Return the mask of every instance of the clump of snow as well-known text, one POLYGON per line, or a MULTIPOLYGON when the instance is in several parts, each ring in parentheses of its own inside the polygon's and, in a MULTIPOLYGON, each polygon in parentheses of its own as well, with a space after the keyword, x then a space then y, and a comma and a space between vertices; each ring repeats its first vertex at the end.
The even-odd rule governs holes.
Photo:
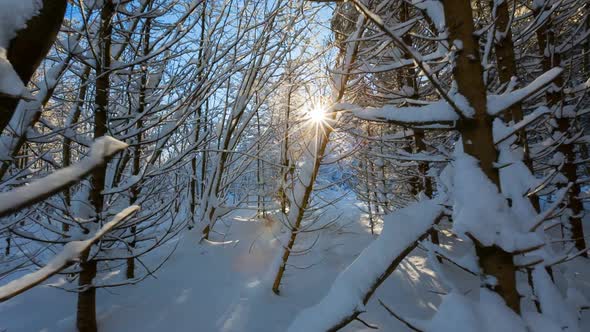
POLYGON ((513 148, 513 144, 515 143, 517 138, 515 135, 510 135, 515 132, 504 124, 502 120, 498 118, 494 120, 494 136, 499 136, 503 137, 502 142, 498 144, 499 155, 498 159, 498 163, 504 167, 499 168, 501 186, 503 195, 512 201, 511 209, 522 221, 534 220, 536 216, 536 212, 526 194, 538 185, 538 181, 523 162, 524 153, 522 148, 513 148))
POLYGON ((511 127, 504 126, 500 126, 496 125, 497 121, 494 125, 494 141, 496 144, 503 141, 512 136, 517 132, 523 129, 527 126, 536 121, 545 115, 550 114, 551 110, 545 106, 541 106, 531 113, 525 116, 522 120, 515 124, 511 127))
POLYGON ((127 144, 109 136, 102 136, 95 140, 95 141, 91 148, 90 158, 93 160, 101 160, 105 157, 110 156, 124 149, 128 146, 127 144))
POLYGON ((445 21, 443 5, 440 1, 432 0, 412 0, 412 5, 420 9, 425 11, 432 21, 438 30, 445 30, 445 21))
POLYGON ((0 0, 0 94, 4 94, 14 96, 22 96, 25 90, 25 86, 12 67, 7 58, 7 50, 11 40, 15 37, 18 31, 26 27, 26 23, 34 16, 38 14, 42 7, 42 0, 0 0))
POLYGON ((450 95, 450 96, 455 104, 460 110, 463 115, 468 118, 472 118, 475 114, 475 110, 470 104, 466 97, 461 94, 457 92, 450 95))
POLYGON ((5 94, 11 96, 20 96, 24 94, 25 88, 24 84, 20 78, 14 70, 10 62, 8 61, 6 53, 6 49, 0 47, 0 94, 5 94))
POLYGON ((481 170, 476 159, 457 148, 455 152, 454 171, 454 189, 453 228, 456 233, 464 235, 470 234, 485 246, 498 245, 506 251, 511 252, 542 245, 543 241, 534 234, 523 230, 523 225, 519 223, 519 219, 510 208, 504 196, 499 193, 498 189, 481 170))
POLYGON ((436 218, 442 213, 442 207, 439 200, 425 200, 410 205, 384 217, 384 226, 381 235, 362 252, 357 259, 340 274, 332 285, 328 294, 317 304, 304 310, 298 315, 289 328, 288 332, 313 331, 325 331, 354 314, 364 311, 364 298, 369 294, 379 278, 384 275, 392 263, 396 260, 424 234, 431 228, 436 218))
POLYGON ((521 318, 508 308, 499 295, 485 288, 480 288, 479 295, 479 301, 473 300, 454 291, 444 297, 442 302, 436 314, 425 329, 427 331, 436 331, 440 332, 451 331, 476 331, 487 332, 500 331, 523 332, 527 331, 524 323, 521 318))
POLYGON ((39 13, 43 5, 41 0, 0 0, 0 48, 8 48, 10 42, 16 35, 18 30, 25 28, 28 20, 39 13))
POLYGON ((563 69, 559 67, 555 67, 545 73, 523 88, 501 95, 489 95, 487 102, 487 112, 491 115, 497 115, 512 106, 524 100, 542 89, 558 77, 563 71, 563 69))
POLYGON ((536 294, 540 304, 541 310, 545 317, 549 318, 552 320, 564 330, 575 332, 580 330, 576 313, 578 308, 572 308, 560 293, 556 286, 543 266, 538 266, 533 270, 532 277, 535 288, 536 294))
POLYGON ((562 328, 555 322, 548 317, 540 313, 528 311, 523 313, 523 318, 526 322, 528 326, 530 331, 539 332, 563 332, 562 328))
POLYGON ((418 106, 398 107, 394 105, 388 105, 378 108, 356 108, 352 109, 353 114, 357 117, 361 119, 373 121, 392 122, 412 124, 426 124, 436 122, 450 122, 457 121, 459 117, 449 104, 442 100, 423 106, 418 106))

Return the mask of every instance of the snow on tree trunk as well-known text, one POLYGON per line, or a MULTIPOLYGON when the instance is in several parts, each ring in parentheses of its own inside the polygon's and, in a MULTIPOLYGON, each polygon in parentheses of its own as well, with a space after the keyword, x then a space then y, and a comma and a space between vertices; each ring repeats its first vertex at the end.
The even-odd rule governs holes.
MULTIPOLYGON (((96 85, 94 119, 94 139, 107 135, 108 125, 108 113, 110 86, 111 44, 112 28, 112 20, 115 9, 115 5, 112 0, 105 0, 102 5, 100 14, 99 45, 96 72, 96 85)), ((96 311, 96 289, 93 285, 93 280, 96 276, 97 270, 97 261, 90 257, 90 250, 82 252, 80 265, 79 284, 81 290, 78 294, 76 324, 79 332, 97 332, 96 311)), ((107 164, 92 171, 90 198, 94 211, 96 222, 100 224, 103 217, 104 198, 102 192, 105 187, 105 180, 107 164)))
MULTIPOLYGON (((494 145, 492 129, 492 118, 487 112, 487 94, 483 79, 483 70, 480 59, 479 45, 475 35, 471 4, 462 0, 449 0, 444 3, 445 20, 449 29, 450 44, 455 46, 457 54, 453 70, 453 76, 456 81, 458 92, 466 99, 467 104, 462 107, 472 109, 473 118, 464 119, 459 125, 459 129, 462 139, 463 148, 465 153, 475 158, 483 172, 498 190, 500 185, 498 171, 494 165, 497 159, 497 152, 494 145)), ((473 234, 476 244, 476 252, 484 274, 490 275, 496 278, 497 282, 495 289, 506 302, 509 307, 516 312, 520 312, 520 297, 517 291, 515 278, 516 268, 513 262, 512 254, 494 244, 483 243, 473 234)), ((472 220, 471 223, 484 222, 481 220, 472 220)), ((471 199, 478 200, 483 198, 475 196, 471 199)), ((463 113, 468 110, 462 108, 463 113)), ((478 218, 474 214, 472 218, 478 218)))

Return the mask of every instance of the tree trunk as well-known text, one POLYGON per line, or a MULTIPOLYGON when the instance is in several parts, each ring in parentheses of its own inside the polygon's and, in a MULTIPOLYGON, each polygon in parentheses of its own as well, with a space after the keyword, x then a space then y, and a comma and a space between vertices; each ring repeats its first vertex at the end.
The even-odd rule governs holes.
MULTIPOLYGON (((495 11, 496 29, 494 36, 494 42, 497 65, 498 76, 501 84, 506 85, 511 81, 512 77, 516 77, 516 61, 514 51, 514 46, 512 38, 512 31, 510 25, 510 17, 508 9, 508 1, 502 1, 497 7, 493 7, 496 2, 492 1, 492 7, 495 11)), ((506 122, 513 120, 517 122, 523 119, 521 104, 519 102, 508 109, 504 111, 504 118, 506 122)))
MULTIPOLYGON (((511 81, 512 77, 517 77, 516 57, 514 51, 515 48, 513 43, 510 17, 508 5, 508 1, 504 0, 497 7, 493 7, 496 2, 492 1, 492 7, 495 11, 496 29, 499 33, 494 33, 494 38, 499 37, 494 42, 497 65, 497 69, 500 82, 503 85, 508 85, 511 81)), ((532 160, 530 158, 526 131, 524 128, 517 133, 518 137, 518 144, 523 148, 524 156, 524 162, 532 172, 533 170, 532 160)), ((504 120, 508 123, 511 119, 515 124, 523 119, 522 103, 517 103, 504 111, 504 120)), ((538 196, 534 195, 531 198, 531 202, 538 212, 540 209, 538 196)))
POLYGON ((97 261, 88 258, 89 251, 86 251, 81 258, 82 262, 80 264, 81 271, 79 277, 79 285, 82 290, 78 293, 77 310, 77 318, 76 325, 79 332, 97 332, 96 315, 96 289, 91 285, 97 271, 97 261))
MULTIPOLYGON (((423 192, 428 198, 432 198, 433 190, 432 185, 432 181, 428 174, 430 168, 428 162, 423 161, 419 163, 418 169, 419 173, 419 179, 414 185, 414 190, 416 193, 423 192)), ((416 70, 413 68, 408 68, 406 75, 406 80, 405 84, 412 89, 413 94, 408 98, 417 99, 419 95, 418 87, 416 76, 416 70)), ((414 138, 415 152, 418 153, 426 151, 426 145, 424 141, 424 129, 415 128, 413 138, 414 138)), ((404 1, 401 6, 400 17, 400 22, 406 22, 409 18, 409 4, 404 1)), ((439 235, 437 230, 433 227, 430 233, 431 242, 435 244, 439 244, 439 235)), ((406 45, 412 47, 412 38, 410 34, 404 34, 402 39, 406 45)), ((411 54, 405 54, 406 58, 411 58, 411 54)))
MULTIPOLYGON (((111 49, 112 21, 114 13, 115 7, 112 0, 105 0, 101 12, 101 25, 99 33, 99 58, 97 62, 96 73, 96 87, 95 102, 94 125, 94 140, 107 134, 108 122, 108 118, 107 113, 108 109, 110 85, 110 76, 108 71, 110 67, 111 59, 111 49)), ((95 289, 91 282, 96 275, 97 262, 91 259, 88 252, 82 256, 80 265, 82 270, 80 274, 79 284, 84 290, 79 293, 78 298, 77 325, 80 332, 94 332, 97 330, 95 306, 95 289)), ((96 222, 99 224, 102 217, 104 198, 102 192, 104 188, 107 163, 106 163, 92 171, 91 182, 90 200, 95 211, 96 222)))
POLYGON ((289 120, 290 122, 291 103, 292 95, 295 89, 291 86, 289 86, 287 96, 287 104, 285 116, 285 125, 283 138, 283 142, 281 152, 281 165, 283 166, 282 173, 281 186, 279 189, 279 196, 281 208, 281 212, 286 215, 289 204, 288 199, 286 193, 287 190, 286 185, 288 180, 288 176, 290 172, 289 147, 289 133, 290 127, 289 120))
MULTIPOLYGON (((273 283, 272 290, 275 294, 279 294, 279 289, 291 251, 295 243, 296 238, 300 230, 304 215, 310 200, 313 190, 316 178, 318 174, 330 136, 333 129, 333 125, 326 125, 325 128, 319 130, 319 137, 313 139, 317 139, 313 153, 314 163, 306 183, 300 182, 299 185, 303 185, 303 196, 295 198, 292 208, 289 212, 289 218, 292 226, 290 238, 283 252, 281 264, 278 270, 273 283)), ((357 23, 356 30, 353 35, 356 37, 346 48, 341 49, 339 56, 342 62, 341 68, 344 73, 341 77, 334 103, 339 103, 343 98, 346 91, 346 85, 348 81, 351 68, 351 64, 355 61, 358 50, 359 41, 356 39, 361 36, 364 29, 365 20, 364 16, 359 16, 357 23)), ((337 117, 333 112, 329 118, 333 122, 337 117)), ((293 190, 298 194, 300 190, 293 190)))
MULTIPOLYGON (((474 118, 464 119, 458 126, 462 139, 464 152, 477 159, 483 172, 500 191, 500 184, 498 170, 493 166, 498 156, 494 145, 492 131, 492 117, 488 115, 486 107, 487 93, 483 80, 483 70, 480 59, 479 45, 474 33, 474 27, 471 4, 467 1, 461 0, 445 0, 444 7, 445 18, 449 29, 451 42, 458 40, 462 42, 462 48, 458 53, 453 72, 460 93, 464 96, 475 111, 474 118)), ((496 246, 487 247, 475 241, 476 251, 484 274, 491 275, 497 279, 495 290, 505 301, 508 306, 516 312, 520 312, 520 297, 517 291, 515 277, 516 268, 511 254, 496 246)))
MULTIPOLYGON (((327 125, 324 134, 320 133, 321 137, 318 145, 314 152, 314 163, 310 179, 308 184, 305 184, 305 189, 303 197, 299 202, 295 202, 297 211, 290 237, 287 245, 284 250, 282 257, 282 262, 275 277, 272 289, 275 294, 279 294, 279 287, 286 268, 286 264, 295 243, 296 238, 301 227, 304 215, 311 198, 316 177, 317 177, 326 148, 329 141, 329 137, 331 130, 327 125)), ((291 210, 289 214, 291 216, 291 210)))
MULTIPOLYGON (((256 187, 257 189, 257 215, 260 217, 264 217, 266 213, 265 200, 265 185, 263 164, 261 159, 261 150, 262 148, 260 140, 257 143, 257 173, 256 171, 257 183, 256 187)), ((257 134, 260 139, 261 136, 261 132, 260 115, 258 109, 256 113, 257 134)))
MULTIPOLYGON (((139 175, 141 170, 141 145, 142 137, 143 121, 140 117, 135 125, 138 132, 135 139, 136 145, 133 152, 132 173, 135 177, 139 175)), ((143 114, 146 108, 146 95, 148 91, 147 85, 149 76, 149 73, 146 66, 142 66, 141 74, 137 113, 139 114, 143 114)), ((143 53, 144 58, 147 58, 150 52, 150 45, 151 27, 152 19, 147 17, 144 30, 143 53)), ((126 277, 130 279, 134 278, 135 260, 132 256, 127 259, 127 264, 126 277)), ((141 188, 139 184, 132 186, 130 203, 133 204, 138 200, 141 192, 141 188)), ((128 246, 132 249, 136 247, 136 226, 132 225, 130 228, 132 239, 128 246)), ((148 9, 151 10, 151 2, 148 9)), ((133 250, 130 254, 133 255, 133 250)))
MULTIPOLYGON (((549 108, 560 108, 555 112, 557 125, 555 136, 564 135, 564 141, 559 145, 558 150, 564 157, 564 165, 562 171, 567 180, 572 186, 568 193, 568 200, 571 211, 569 218, 573 241, 577 250, 584 251, 587 247, 585 241, 582 221, 583 211, 583 205, 579 197, 581 192, 580 186, 577 182, 576 152, 574 143, 570 142, 575 133, 574 119, 567 118, 563 113, 564 105, 560 104, 563 100, 563 94, 562 90, 563 80, 563 76, 559 75, 554 81, 554 83, 547 91, 546 95, 547 103, 549 108)), ((561 65, 561 55, 556 48, 558 42, 551 16, 549 16, 541 27, 538 28, 536 32, 539 46, 539 50, 542 57, 541 63, 543 71, 547 71, 553 68, 561 65)), ((540 17, 543 13, 543 9, 536 9, 535 16, 540 17)), ((582 255, 589 257, 588 251, 582 255)), ((560 184, 559 187, 563 187, 566 185, 560 184)))
MULTIPOLYGON (((86 66, 82 75, 80 83, 80 87, 77 98, 76 103, 68 120, 67 119, 66 128, 73 126, 78 122, 86 96, 88 87, 88 80, 90 72, 90 66, 86 66)), ((62 149, 63 151, 63 168, 67 167, 71 165, 71 155, 72 143, 71 139, 64 137, 62 149)), ((69 186, 64 192, 65 199, 65 203, 68 209, 71 205, 71 192, 69 186)), ((65 223, 62 223, 62 229, 65 233, 69 231, 69 225, 65 223)))

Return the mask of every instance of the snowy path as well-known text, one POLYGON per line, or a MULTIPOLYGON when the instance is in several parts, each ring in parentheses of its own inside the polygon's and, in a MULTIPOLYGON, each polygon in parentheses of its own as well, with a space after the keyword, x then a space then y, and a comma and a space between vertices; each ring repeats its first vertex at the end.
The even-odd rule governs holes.
MULTIPOLYGON (((226 235, 227 243, 196 244, 196 234, 186 234, 175 253, 157 275, 157 279, 150 278, 137 285, 98 291, 99 331, 184 331, 257 332, 284 331, 298 311, 313 304, 323 296, 338 273, 347 266, 373 238, 362 224, 362 219, 353 199, 340 201, 338 207, 329 213, 344 212, 339 220, 339 226, 322 232, 320 240, 309 255, 295 257, 290 263, 300 267, 313 266, 303 269, 289 268, 285 278, 281 296, 276 296, 270 291, 269 268, 278 251, 278 244, 271 228, 262 222, 245 218, 250 212, 234 217, 226 235)), ((421 256, 413 256, 402 264, 401 268, 382 287, 369 305, 369 312, 363 315, 364 319, 380 326, 382 331, 406 331, 405 327, 388 315, 376 302, 379 297, 400 313, 416 318, 427 318, 439 303, 439 296, 433 293, 441 288, 432 277, 434 273, 421 256)), ((44 285, 0 305, 0 331, 13 332, 28 331, 74 331, 75 295, 44 285)), ((370 331, 365 326, 353 322, 346 331, 370 331)), ((299 240, 299 247, 303 248, 314 240, 315 234, 299 240)))

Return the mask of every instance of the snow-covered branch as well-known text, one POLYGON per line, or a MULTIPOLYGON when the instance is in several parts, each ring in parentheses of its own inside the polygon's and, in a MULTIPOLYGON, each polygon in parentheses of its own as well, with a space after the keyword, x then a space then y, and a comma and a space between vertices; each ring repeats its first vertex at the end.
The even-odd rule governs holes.
MULTIPOLYGON (((443 100, 423 106, 416 106, 398 107, 394 105, 387 105, 378 108, 366 107, 368 108, 348 107, 356 117, 364 120, 399 124, 404 125, 417 125, 419 126, 437 124, 443 124, 451 127, 455 121, 459 120, 459 117, 449 104, 443 100)), ((339 108, 343 110, 346 106, 339 108)))
POLYGON ((394 212, 384 217, 384 227, 380 237, 368 246, 350 266, 338 276, 327 295, 317 304, 304 310, 298 315, 289 328, 288 332, 309 331, 335 331, 345 326, 363 312, 365 306, 375 291, 381 284, 397 267, 401 262, 416 246, 421 238, 425 236, 442 215, 443 209, 439 200, 424 200, 394 212))
POLYGON ((103 136, 95 141, 92 146, 88 157, 76 164, 66 168, 61 169, 43 178, 8 192, 0 193, 0 217, 7 215, 25 207, 45 199, 74 184, 97 167, 104 164, 108 159, 118 152, 126 148, 126 144, 108 136, 103 136))
POLYGON ((56 274, 76 261, 84 251, 88 249, 104 235, 113 229, 128 217, 139 209, 139 206, 134 205, 125 209, 116 215, 111 221, 107 223, 97 232, 93 236, 86 240, 80 241, 72 241, 66 244, 62 250, 42 268, 36 271, 26 275, 18 279, 12 281, 5 285, 0 287, 0 302, 3 302, 36 286, 56 274))
POLYGON ((563 69, 559 67, 555 67, 545 73, 523 88, 501 95, 489 95, 487 103, 488 110, 488 114, 492 115, 496 115, 516 104, 521 102, 527 98, 538 92, 555 80, 563 71, 563 69))

